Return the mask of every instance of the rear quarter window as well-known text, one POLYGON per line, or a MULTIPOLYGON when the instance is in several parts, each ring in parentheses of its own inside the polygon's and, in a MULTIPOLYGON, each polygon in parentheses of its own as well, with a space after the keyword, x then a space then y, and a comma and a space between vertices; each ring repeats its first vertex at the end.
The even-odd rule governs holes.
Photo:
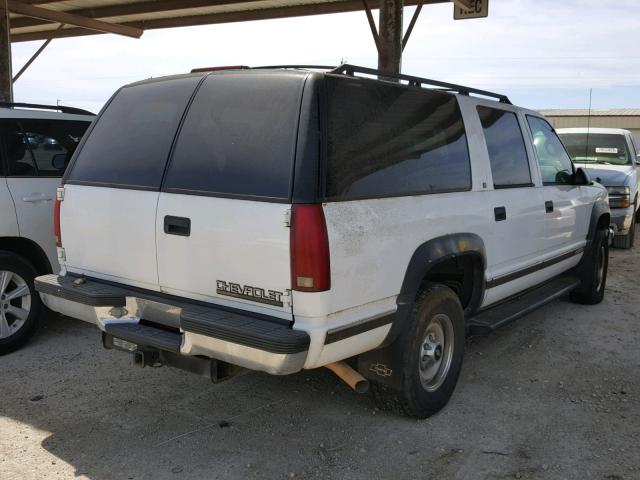
POLYGON ((66 182, 71 183, 139 188, 153 190, 159 189, 171 146, 183 114, 201 76, 197 75, 127 86, 118 91, 98 119, 96 124, 89 134, 76 159, 66 182))
POLYGON ((471 189, 471 169, 465 129, 456 97, 449 94, 370 80, 354 79, 326 76, 327 96, 327 148, 325 196, 328 200, 343 200, 462 191, 471 189))

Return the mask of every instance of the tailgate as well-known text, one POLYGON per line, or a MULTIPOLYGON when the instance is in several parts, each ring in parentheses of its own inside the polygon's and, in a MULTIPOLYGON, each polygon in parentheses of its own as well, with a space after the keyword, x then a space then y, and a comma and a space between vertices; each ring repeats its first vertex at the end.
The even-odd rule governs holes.
POLYGON ((289 291, 291 287, 290 273, 289 228, 284 224, 289 206, 284 204, 162 193, 159 202, 156 230, 157 238, 159 283, 164 292, 209 302, 219 303, 272 314, 290 314, 289 291), (183 224, 186 220, 190 226, 190 231, 177 229, 172 232, 171 224, 183 224))

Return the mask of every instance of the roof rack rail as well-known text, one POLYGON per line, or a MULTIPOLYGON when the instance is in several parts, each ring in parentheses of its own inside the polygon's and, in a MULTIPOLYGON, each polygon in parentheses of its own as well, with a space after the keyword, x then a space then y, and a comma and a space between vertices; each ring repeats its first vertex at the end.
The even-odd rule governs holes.
POLYGON ((17 102, 0 102, 0 107, 7 108, 24 108, 44 110, 52 110, 59 111, 62 113, 82 115, 89 115, 94 116, 95 114, 89 111, 82 109, 74 107, 65 106, 57 105, 50 105, 36 104, 17 102))
POLYGON ((318 65, 272 65, 268 66, 264 66, 250 67, 253 69, 306 69, 327 70, 333 70, 337 67, 334 66, 318 65))
POLYGON ((385 72, 376 69, 347 64, 343 64, 335 68, 331 69, 329 73, 343 74, 353 76, 357 73, 368 74, 383 77, 408 81, 411 86, 421 86, 424 84, 442 88, 446 90, 456 92, 462 95, 467 95, 474 94, 499 100, 500 103, 511 104, 509 98, 505 95, 465 86, 438 81, 425 78, 401 74, 385 72))

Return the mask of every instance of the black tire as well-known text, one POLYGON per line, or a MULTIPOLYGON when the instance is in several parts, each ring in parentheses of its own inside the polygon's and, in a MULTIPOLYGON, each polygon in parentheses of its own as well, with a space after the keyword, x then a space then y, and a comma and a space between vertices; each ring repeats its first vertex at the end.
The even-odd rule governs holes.
POLYGON ((407 332, 397 340, 401 342, 402 352, 402 390, 398 391, 382 385, 373 383, 372 388, 378 406, 383 409, 405 414, 417 418, 426 418, 436 413, 446 405, 454 391, 460 372, 464 355, 465 333, 465 323, 463 310, 457 295, 449 288, 440 284, 428 284, 418 296, 414 304, 407 332), (429 341, 429 335, 436 326, 442 331, 444 340, 441 344, 429 341), (431 382, 424 376, 432 371, 436 372, 431 382), (442 347, 438 356, 438 344, 442 347), (449 365, 446 369, 447 357, 449 365))
MULTIPOLYGON (((24 281, 29 291, 29 313, 24 321, 14 332, 0 336, 0 348, 0 355, 8 354, 22 347, 36 332, 44 313, 43 305, 39 296, 34 287, 34 278, 39 274, 34 266, 24 258, 11 252, 0 251, 0 272, 12 272, 24 281)), ((22 302, 26 301, 26 297, 17 298, 9 302, 3 302, 4 297, 0 296, 0 307, 5 311, 12 306, 22 308, 22 302), (12 305, 4 306, 9 303, 12 305)), ((0 321, 5 320, 5 325, 12 327, 16 324, 17 317, 10 314, 3 316, 0 311, 0 321)), ((17 288, 17 277, 12 277, 16 280, 10 280, 9 287, 17 288)), ((6 293, 14 291, 8 289, 6 293)))
POLYGON ((603 300, 607 277, 609 250, 607 230, 602 229, 597 231, 594 240, 590 255, 584 266, 581 281, 581 285, 578 290, 571 292, 570 299, 576 303, 592 305, 600 303, 603 300))

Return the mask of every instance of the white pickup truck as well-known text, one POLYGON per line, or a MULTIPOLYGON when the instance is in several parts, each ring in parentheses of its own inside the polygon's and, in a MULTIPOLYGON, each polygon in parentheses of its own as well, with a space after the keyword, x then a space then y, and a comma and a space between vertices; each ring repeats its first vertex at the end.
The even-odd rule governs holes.
POLYGON ((611 211, 611 225, 614 231, 613 246, 620 248, 632 248, 634 244, 640 201, 639 195, 640 177, 638 170, 639 154, 632 133, 628 130, 608 128, 565 128, 557 131, 575 164, 582 166, 596 181, 607 188, 609 195, 609 204, 611 211))
POLYGON ((536 112, 514 106, 502 95, 416 77, 397 75, 397 82, 372 79, 382 72, 347 64, 328 71, 311 71, 300 68, 218 69, 144 81, 123 87, 111 98, 80 146, 58 192, 56 219, 62 274, 38 277, 36 286, 48 308, 97 325, 106 347, 129 350, 138 364, 171 365, 222 380, 242 367, 280 375, 327 366, 360 391, 370 382, 381 405, 418 417, 430 416, 445 405, 457 385, 467 332, 488 332, 565 293, 579 303, 597 303, 603 298, 606 279, 610 214, 606 191, 574 166, 550 124, 536 112))

